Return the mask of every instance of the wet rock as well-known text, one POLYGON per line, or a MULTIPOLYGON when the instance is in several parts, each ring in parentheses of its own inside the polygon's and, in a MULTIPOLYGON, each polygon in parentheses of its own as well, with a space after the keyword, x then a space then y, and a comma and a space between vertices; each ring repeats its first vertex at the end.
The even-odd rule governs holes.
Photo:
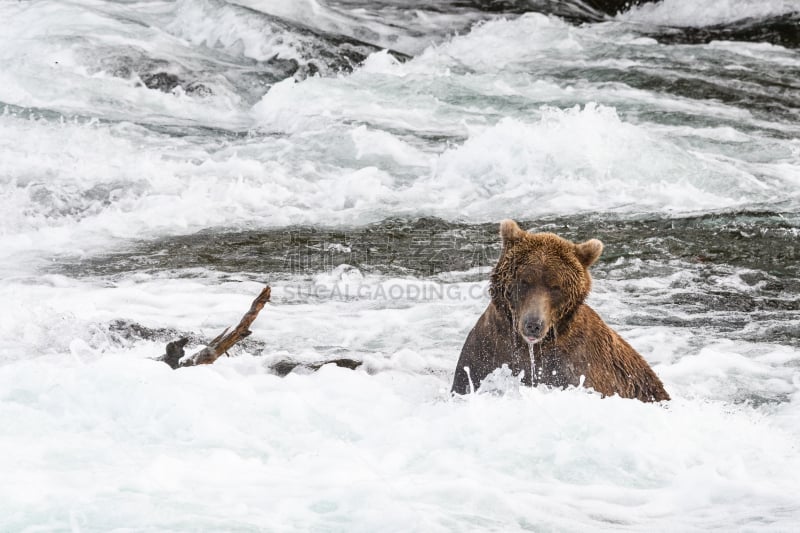
POLYGON ((158 90, 164 92, 170 92, 178 86, 180 85, 179 79, 176 75, 163 72, 157 72, 159 73, 149 74, 142 77, 142 81, 147 88, 158 90))
POLYGON ((714 41, 728 41, 765 42, 789 48, 800 48, 800 10, 796 13, 790 13, 766 19, 745 19, 731 23, 700 27, 675 28, 667 27, 651 32, 643 32, 665 44, 704 44, 714 41))
POLYGON ((206 97, 211 96, 214 94, 212 90, 204 84, 195 82, 191 82, 184 87, 184 91, 188 94, 197 96, 202 97, 206 97))
POLYGON ((323 366, 327 364, 333 364, 339 367, 354 370, 363 364, 362 361, 349 358, 338 358, 310 363, 303 363, 290 359, 283 359, 271 364, 270 369, 276 374, 283 377, 298 369, 303 369, 310 372, 318 370, 323 366))
POLYGON ((514 0, 466 0, 453 2, 453 7, 465 7, 493 13, 521 13, 534 12, 558 16, 575 23, 588 22, 595 22, 627 10, 632 6, 657 0, 514 0))

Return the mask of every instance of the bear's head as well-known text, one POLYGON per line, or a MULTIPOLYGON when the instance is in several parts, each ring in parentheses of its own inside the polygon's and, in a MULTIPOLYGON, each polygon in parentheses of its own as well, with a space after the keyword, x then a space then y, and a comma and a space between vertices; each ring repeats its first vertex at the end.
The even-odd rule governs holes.
POLYGON ((568 319, 588 295, 591 287, 591 279, 588 269, 599 257, 603 249, 601 241, 593 239, 577 244, 550 233, 529 233, 523 230, 512 220, 504 220, 500 226, 502 253, 490 277, 490 291, 493 302, 497 308, 511 318, 513 326, 522 338, 530 344, 541 342, 552 330, 557 334, 559 324, 568 319))

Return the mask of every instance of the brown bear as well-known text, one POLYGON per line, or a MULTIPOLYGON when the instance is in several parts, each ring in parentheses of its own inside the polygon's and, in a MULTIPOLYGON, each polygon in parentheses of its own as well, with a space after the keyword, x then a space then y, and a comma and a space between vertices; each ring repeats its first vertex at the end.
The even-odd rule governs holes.
POLYGON ((670 399, 661 382, 644 358, 603 321, 584 301, 592 286, 588 269, 600 256, 604 245, 595 238, 577 245, 552 233, 527 233, 511 220, 504 220, 499 227, 503 250, 490 278, 491 302, 468 336, 458 361, 452 388, 453 393, 464 394, 478 387, 488 375, 505 363, 515 376, 523 373, 522 382, 527 385, 545 385, 562 387, 583 385, 599 392, 604 396, 613 395, 649 402, 670 399))

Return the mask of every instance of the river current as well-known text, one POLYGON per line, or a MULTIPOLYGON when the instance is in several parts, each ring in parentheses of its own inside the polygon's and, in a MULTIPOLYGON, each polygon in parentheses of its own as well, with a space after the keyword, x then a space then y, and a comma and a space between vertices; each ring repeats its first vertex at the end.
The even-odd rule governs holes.
POLYGON ((0 2, 0 484, 0 531, 793 531, 800 522, 800 53, 800 4, 795 0, 665 0, 629 7, 615 2, 537 1, 184 0, 168 1, 37 0, 0 2), (484 393, 452 399, 448 392, 461 344, 488 302, 487 277, 499 251, 498 221, 514 217, 525 229, 605 242, 588 302, 648 360, 674 399, 667 405, 649 405, 579 390, 528 389, 500 371, 484 393), (181 335, 198 348, 239 319, 265 283, 274 293, 245 342, 212 366, 174 370, 151 359, 181 335), (324 362, 347 359, 356 370, 324 362))

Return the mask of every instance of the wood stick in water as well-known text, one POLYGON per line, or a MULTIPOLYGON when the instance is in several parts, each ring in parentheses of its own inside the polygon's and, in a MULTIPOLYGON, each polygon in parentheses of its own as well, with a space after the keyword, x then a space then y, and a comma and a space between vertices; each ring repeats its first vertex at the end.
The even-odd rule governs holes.
POLYGON ((267 285, 255 299, 236 327, 232 329, 227 328, 204 348, 190 356, 185 358, 184 346, 188 343, 188 339, 184 338, 168 343, 166 347, 166 353, 157 359, 166 363, 173 369, 204 364, 211 364, 238 342, 251 334, 250 326, 266 303, 270 300, 271 288, 267 285))

